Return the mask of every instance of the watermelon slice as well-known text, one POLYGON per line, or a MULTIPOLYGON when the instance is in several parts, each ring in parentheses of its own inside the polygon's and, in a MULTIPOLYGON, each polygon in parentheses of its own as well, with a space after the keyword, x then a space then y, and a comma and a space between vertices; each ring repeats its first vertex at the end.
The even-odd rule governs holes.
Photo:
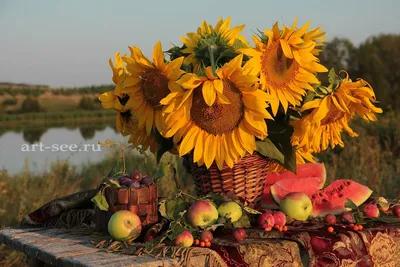
POLYGON ((279 181, 275 183, 271 186, 271 194, 275 202, 279 204, 281 199, 287 194, 294 192, 302 192, 311 197, 315 192, 323 187, 323 182, 319 178, 315 177, 308 177, 300 179, 297 178, 293 179, 284 179, 279 181))
POLYGON ((325 183, 326 179, 326 172, 325 167, 323 163, 318 164, 316 163, 306 163, 304 164, 298 165, 296 170, 296 174, 292 172, 288 171, 276 172, 268 172, 266 179, 266 184, 265 184, 263 196, 261 204, 263 208, 273 209, 277 209, 278 207, 271 194, 271 186, 277 182, 286 179, 296 179, 301 180, 305 178, 317 178, 314 180, 319 181, 319 184, 312 189, 318 189, 323 187, 325 183))
POLYGON ((314 178, 304 178, 302 179, 290 179, 280 180, 271 186, 271 193, 274 200, 278 203, 287 194, 291 192, 302 192, 308 195, 312 201, 313 205, 313 211, 312 216, 316 217, 323 216, 330 213, 337 215, 349 209, 345 207, 348 198, 358 206, 365 202, 372 194, 372 190, 368 187, 351 180, 337 180, 322 190, 317 188, 319 182, 314 178))
POLYGON ((349 209, 344 207, 348 198, 358 206, 364 203, 371 195, 373 191, 369 188, 354 181, 342 179, 343 180, 337 180, 332 183, 327 187, 322 190, 317 191, 311 194, 311 198, 313 205, 313 211, 312 216, 316 217, 320 216, 324 216, 329 213, 337 215, 349 209))

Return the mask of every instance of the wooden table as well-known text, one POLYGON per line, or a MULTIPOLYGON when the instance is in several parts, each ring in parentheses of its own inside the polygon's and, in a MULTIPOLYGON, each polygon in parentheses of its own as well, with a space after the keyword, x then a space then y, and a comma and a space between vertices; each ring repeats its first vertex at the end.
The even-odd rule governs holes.
MULTIPOLYGON (((99 266, 132 266, 139 267, 146 266, 150 267, 167 266, 174 266, 175 261, 170 258, 138 257, 134 256, 103 252, 93 247, 89 240, 89 236, 80 236, 67 234, 63 231, 58 229, 28 228, 5 228, 0 231, 0 242, 16 250, 24 253, 31 260, 31 264, 37 266, 76 266, 80 267, 99 266)), ((194 266, 207 266, 205 257, 193 258, 194 266)))

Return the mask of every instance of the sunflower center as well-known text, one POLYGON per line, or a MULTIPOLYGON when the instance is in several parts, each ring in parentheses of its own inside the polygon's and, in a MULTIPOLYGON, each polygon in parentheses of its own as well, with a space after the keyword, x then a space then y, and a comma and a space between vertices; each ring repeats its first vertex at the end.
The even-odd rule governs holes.
POLYGON ((121 119, 124 124, 128 124, 128 125, 132 124, 133 120, 133 118, 130 110, 129 110, 125 112, 121 112, 120 115, 121 113, 121 119))
POLYGON ((244 106, 241 93, 231 82, 225 81, 223 83, 223 91, 225 96, 227 97, 231 104, 221 104, 217 98, 212 106, 208 106, 205 102, 203 97, 201 88, 195 88, 193 95, 193 101, 191 111, 191 119, 202 129, 211 134, 220 135, 233 131, 238 125, 242 119, 244 114, 244 106))
POLYGON ((267 48, 261 56, 261 70, 269 84, 276 88, 286 86, 289 82, 294 80, 295 76, 299 71, 299 65, 294 59, 290 59, 285 56, 283 52, 282 48, 279 42, 274 42, 267 48))
POLYGON ((141 90, 147 103, 154 107, 161 105, 158 103, 170 93, 168 86, 168 79, 158 70, 149 69, 145 71, 141 76, 142 81, 141 84, 141 90))
POLYGON ((322 126, 330 124, 335 122, 339 120, 344 117, 345 113, 335 109, 334 110, 330 110, 327 115, 326 115, 324 119, 321 120, 321 124, 322 126))

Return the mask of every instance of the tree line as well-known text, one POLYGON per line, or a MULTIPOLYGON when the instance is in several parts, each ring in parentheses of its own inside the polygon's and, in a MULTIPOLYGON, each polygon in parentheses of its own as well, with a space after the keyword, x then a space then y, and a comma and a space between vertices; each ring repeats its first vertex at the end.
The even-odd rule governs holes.
MULTIPOLYGON (((352 79, 362 78, 371 84, 374 90, 380 107, 385 110, 399 110, 400 96, 400 34, 384 34, 368 38, 356 47, 350 40, 343 38, 335 38, 329 42, 320 56, 321 63, 329 69, 333 67, 337 72, 342 69, 347 71, 352 79)), ((320 77, 323 83, 327 83, 327 74, 320 77)))

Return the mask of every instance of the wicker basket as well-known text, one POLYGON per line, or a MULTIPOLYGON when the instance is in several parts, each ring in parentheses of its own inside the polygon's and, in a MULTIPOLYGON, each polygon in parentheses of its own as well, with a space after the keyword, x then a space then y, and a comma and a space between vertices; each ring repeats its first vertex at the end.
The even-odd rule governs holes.
POLYGON ((96 228, 95 226, 96 231, 107 233, 108 222, 115 211, 122 210, 129 210, 139 216, 142 222, 143 227, 154 223, 158 221, 158 191, 156 185, 154 184, 141 188, 124 188, 112 189, 109 187, 105 189, 105 196, 109 206, 108 211, 102 211, 96 207, 96 228))
POLYGON ((209 193, 225 193, 232 192, 237 196, 241 198, 249 204, 258 204, 262 198, 267 171, 271 161, 257 153, 246 155, 231 168, 224 163, 222 171, 221 169, 220 171, 214 162, 208 170, 204 165, 198 167, 197 163, 193 163, 193 159, 192 155, 184 157, 184 164, 188 173, 192 175, 198 196, 205 195, 209 193))

